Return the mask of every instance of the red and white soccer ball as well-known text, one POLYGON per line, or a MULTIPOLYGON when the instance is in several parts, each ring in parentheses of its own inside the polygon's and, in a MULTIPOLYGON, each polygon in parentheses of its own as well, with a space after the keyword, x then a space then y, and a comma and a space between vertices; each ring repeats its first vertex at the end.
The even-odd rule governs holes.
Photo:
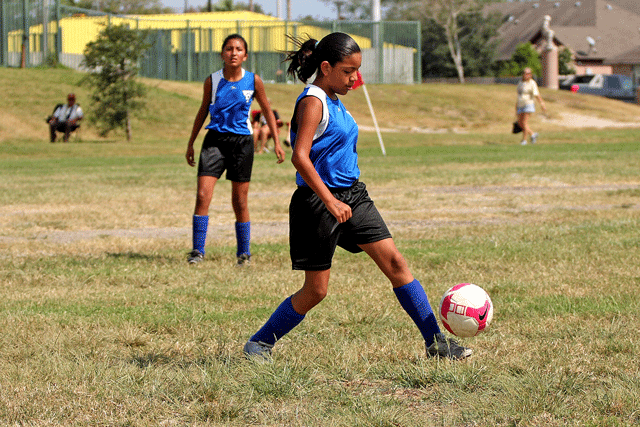
POLYGON ((441 301, 439 313, 441 320, 448 331, 459 337, 472 337, 488 329, 493 317, 493 305, 489 296, 485 290, 476 285, 468 283, 463 283, 454 286, 445 292, 441 301))

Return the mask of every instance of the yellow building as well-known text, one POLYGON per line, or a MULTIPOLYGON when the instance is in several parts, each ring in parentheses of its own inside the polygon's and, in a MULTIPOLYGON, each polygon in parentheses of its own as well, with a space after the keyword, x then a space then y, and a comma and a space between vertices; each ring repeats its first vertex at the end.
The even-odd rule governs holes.
MULTIPOLYGON (((93 16, 77 15, 63 18, 59 21, 62 34, 62 52, 69 54, 82 54, 87 43, 96 39, 103 26, 126 24, 133 28, 144 30, 170 30, 172 34, 172 47, 174 51, 182 49, 185 42, 182 36, 187 30, 193 32, 194 36, 192 49, 196 52, 205 51, 219 51, 225 36, 234 33, 240 33, 246 38, 251 51, 283 51, 292 48, 292 44, 285 35, 294 35, 308 34, 313 37, 319 39, 332 31, 320 27, 293 21, 287 22, 271 16, 247 11, 173 14, 113 16, 93 16), (210 32, 213 37, 206 37, 210 32)), ((43 32, 42 24, 30 28, 31 35, 36 40, 40 39, 43 32)), ((371 40, 365 37, 353 36, 363 49, 371 47, 371 40)), ((57 29, 53 21, 48 29, 49 33, 55 33, 57 29)), ((39 50, 37 42, 32 50, 39 50)), ((17 32, 14 36, 21 36, 17 32)))
MULTIPOLYGON (((259 73, 265 81, 284 81, 285 77, 283 61, 285 52, 296 48, 290 37, 303 37, 310 36, 318 40, 335 30, 348 33, 356 40, 363 52, 363 75, 371 82, 412 83, 420 78, 415 69, 420 66, 418 43, 412 42, 413 46, 404 46, 400 43, 383 42, 374 47, 372 41, 374 35, 381 34, 380 40, 413 39, 419 31, 419 23, 384 23, 339 21, 335 22, 313 23, 294 21, 284 21, 274 17, 247 11, 226 12, 116 16, 108 15, 68 14, 57 21, 50 21, 46 29, 48 55, 55 54, 59 62, 71 68, 80 69, 84 50, 88 42, 95 41, 104 26, 125 24, 133 28, 149 31, 150 48, 141 65, 141 74, 146 76, 174 80, 201 80, 216 67, 222 66, 219 53, 224 39, 230 34, 239 33, 246 39, 249 46, 249 59, 246 64, 247 69, 259 73)), ((28 44, 28 64, 43 64, 44 27, 40 25, 29 25, 28 44)), ((18 30, 9 32, 8 54, 10 65, 18 64, 23 40, 23 31, 18 30)), ((61 6, 63 14, 70 11, 61 6)))

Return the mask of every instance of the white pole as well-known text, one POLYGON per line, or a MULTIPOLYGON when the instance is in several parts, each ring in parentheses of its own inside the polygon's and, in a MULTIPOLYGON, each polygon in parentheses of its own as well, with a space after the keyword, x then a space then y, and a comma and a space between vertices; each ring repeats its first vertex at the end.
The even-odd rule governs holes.
POLYGON ((381 20, 381 7, 380 0, 372 0, 372 20, 376 22, 380 22, 381 20))
POLYGON ((382 152, 383 155, 386 156, 386 152, 382 138, 375 114, 372 106, 368 92, 365 84, 362 85, 362 86, 371 114, 374 124, 379 141, 382 152))

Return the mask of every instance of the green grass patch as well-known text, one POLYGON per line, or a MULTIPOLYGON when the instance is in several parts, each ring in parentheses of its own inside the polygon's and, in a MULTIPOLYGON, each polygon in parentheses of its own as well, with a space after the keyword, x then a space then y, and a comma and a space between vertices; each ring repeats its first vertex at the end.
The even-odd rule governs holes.
MULTIPOLYGON (((256 156, 250 194, 253 257, 251 268, 235 268, 235 241, 229 182, 221 179, 215 189, 205 261, 195 268, 186 264, 195 194, 195 171, 186 164, 183 152, 201 96, 201 83, 148 81, 150 106, 134 122, 134 141, 125 144, 122 134, 101 140, 88 128, 69 144, 49 144, 42 119, 68 90, 87 100, 87 91, 75 86, 81 75, 68 70, 0 70, 0 86, 7 94, 0 121, 0 358, 0 425, 270 426, 281 425, 346 426, 623 426, 639 424, 640 374, 638 366, 640 309, 636 295, 640 286, 640 158, 638 129, 577 130, 534 121, 543 130, 539 145, 522 147, 507 133, 514 95, 512 87, 426 85, 368 88, 375 102, 387 107, 376 111, 381 125, 397 129, 383 134, 387 155, 382 157, 376 133, 361 132, 359 145, 361 176, 416 278, 421 281, 434 309, 446 288, 469 281, 488 290, 496 308, 490 331, 462 342, 474 349, 474 356, 460 363, 427 359, 420 334, 396 300, 387 280, 366 255, 335 252, 328 297, 275 347, 273 364, 257 364, 245 359, 240 349, 283 299, 300 289, 304 274, 291 270, 288 241, 288 203, 296 185, 291 161, 276 166, 273 154, 256 156), (43 89, 35 98, 25 88, 35 80, 43 89), (430 133, 410 132, 412 125, 445 131, 430 133)), ((545 92, 551 114, 586 112, 598 118, 633 117, 638 107, 608 101, 589 103, 568 93, 545 92)), ((300 86, 268 86, 272 102, 288 117, 300 86)), ((361 126, 371 126, 362 92, 356 91, 344 99, 361 126)))

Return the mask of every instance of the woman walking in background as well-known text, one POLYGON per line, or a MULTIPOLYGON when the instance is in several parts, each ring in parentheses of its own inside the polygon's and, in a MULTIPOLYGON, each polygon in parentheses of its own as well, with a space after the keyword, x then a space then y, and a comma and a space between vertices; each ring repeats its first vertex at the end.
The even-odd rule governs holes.
POLYGON ((212 74, 205 80, 202 103, 196 115, 186 153, 186 160, 191 167, 195 166, 194 150, 193 146, 196 138, 208 114, 212 117, 200 153, 198 168, 197 195, 193 219, 193 248, 188 257, 188 263, 193 264, 201 262, 204 256, 209 217, 208 212, 216 182, 226 169, 226 179, 232 181, 232 205, 236 218, 235 226, 237 242, 237 264, 241 266, 249 264, 251 255, 250 250, 250 219, 247 200, 254 156, 253 130, 250 117, 250 108, 254 97, 258 102, 269 127, 274 135, 275 152, 278 163, 283 163, 285 156, 278 137, 276 121, 268 101, 263 82, 259 76, 242 68, 242 65, 247 58, 247 44, 244 38, 238 34, 232 34, 223 41, 221 56, 224 63, 223 69, 212 74))
POLYGON ((520 145, 526 145, 528 136, 532 144, 536 143, 538 136, 537 132, 534 133, 529 126, 529 121, 531 114, 535 112, 535 98, 539 102, 543 111, 546 112, 546 106, 540 95, 537 83, 532 77, 532 71, 530 67, 523 70, 523 75, 521 80, 517 86, 517 94, 516 111, 517 121, 522 129, 523 137, 520 145))
POLYGON ((331 33, 318 42, 312 38, 304 42, 296 40, 300 50, 288 54, 291 63, 287 71, 306 83, 315 73, 314 82, 307 86, 297 99, 291 124, 292 161, 297 171, 296 182, 298 186, 292 197, 290 205, 290 252, 293 269, 305 271, 304 283, 301 289, 283 301, 264 325, 244 346, 244 351, 248 356, 269 357, 274 343, 301 322, 309 311, 323 300, 327 293, 332 259, 337 245, 353 253, 364 251, 369 255, 390 281, 396 296, 401 305, 417 325, 425 341, 427 356, 461 359, 470 355, 472 351, 445 337, 441 332, 424 290, 421 285, 412 275, 405 260, 396 247, 387 227, 368 194, 365 184, 359 181, 358 155, 356 149, 358 130, 356 122, 337 96, 346 95, 357 79, 362 57, 359 46, 349 35, 342 33, 331 33))

